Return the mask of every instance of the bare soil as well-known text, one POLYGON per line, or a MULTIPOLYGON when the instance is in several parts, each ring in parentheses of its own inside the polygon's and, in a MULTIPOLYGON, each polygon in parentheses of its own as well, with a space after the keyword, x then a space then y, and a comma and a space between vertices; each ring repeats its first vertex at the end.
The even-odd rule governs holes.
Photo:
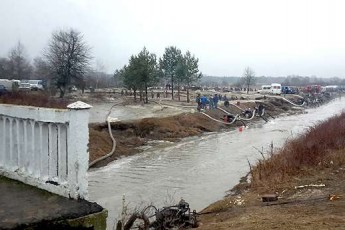
POLYGON ((232 190, 232 194, 206 208, 199 217, 200 223, 200 229, 286 229, 344 229, 345 223, 345 166, 337 167, 309 169, 300 175, 293 178, 293 180, 281 183, 277 189, 270 192, 272 194, 277 193, 279 198, 277 202, 262 202, 262 198, 263 192, 251 187, 250 183, 244 182, 240 183, 232 190), (304 185, 312 185, 301 188, 294 187, 304 185))

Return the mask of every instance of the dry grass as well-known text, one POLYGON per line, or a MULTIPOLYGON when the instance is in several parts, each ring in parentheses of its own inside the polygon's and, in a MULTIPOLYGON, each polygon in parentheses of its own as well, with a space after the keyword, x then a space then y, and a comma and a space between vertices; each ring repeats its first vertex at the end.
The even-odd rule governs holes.
MULTIPOLYGON (((222 125, 214 122, 203 116, 199 114, 189 115, 191 114, 181 114, 181 115, 169 117, 159 118, 144 118, 144 119, 132 122, 120 122, 111 124, 112 130, 116 132, 122 132, 121 135, 132 136, 134 135, 141 138, 155 139, 159 140, 167 138, 181 138, 200 134, 203 132, 208 132, 217 131, 226 126, 222 125)), ((106 127, 100 124, 101 129, 106 127)))
POLYGON ((269 158, 265 160, 259 160, 257 164, 252 171, 252 175, 251 186, 255 188, 272 188, 272 186, 287 182, 295 176, 300 175, 307 174, 310 168, 317 168, 321 169, 329 167, 338 167, 345 164, 345 153, 344 149, 345 143, 345 113, 340 114, 342 115, 332 117, 327 121, 316 125, 310 128, 306 133, 299 137, 289 141, 275 154, 270 154, 269 158))
POLYGON ((48 93, 44 92, 33 92, 29 91, 31 92, 11 92, 7 94, 0 97, 0 103, 5 104, 12 104, 19 105, 32 106, 39 107, 52 108, 65 109, 69 103, 68 100, 57 98, 52 98, 48 93))
POLYGON ((90 135, 89 142, 90 162, 110 152, 111 150, 112 145, 112 141, 107 131, 105 130, 96 130, 90 127, 89 132, 89 137, 90 135))

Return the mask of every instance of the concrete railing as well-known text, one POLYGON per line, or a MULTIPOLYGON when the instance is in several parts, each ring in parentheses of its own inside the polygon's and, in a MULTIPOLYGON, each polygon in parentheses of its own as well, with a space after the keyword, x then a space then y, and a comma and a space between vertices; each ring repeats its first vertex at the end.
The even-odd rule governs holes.
POLYGON ((86 174, 88 167, 89 156, 87 147, 89 135, 88 127, 89 109, 91 106, 82 102, 77 102, 68 106, 67 109, 54 109, 24 106, 8 105, 0 104, 0 174, 66 197, 87 199, 87 191, 88 183, 86 174))

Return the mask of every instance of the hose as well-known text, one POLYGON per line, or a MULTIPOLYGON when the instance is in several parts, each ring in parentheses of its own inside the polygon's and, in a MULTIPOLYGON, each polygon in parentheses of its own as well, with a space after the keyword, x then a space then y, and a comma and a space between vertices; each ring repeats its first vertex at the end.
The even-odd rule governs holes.
POLYGON ((304 106, 305 102, 304 100, 303 103, 300 105, 296 104, 289 100, 283 97, 281 97, 282 99, 295 106, 301 107, 304 106))
MULTIPOLYGON (((300 107, 304 106, 305 102, 304 100, 303 103, 300 105, 297 104, 289 100, 284 97, 278 96, 265 96, 267 97, 274 98, 278 98, 282 99, 287 102, 293 105, 294 106, 300 107)), ((300 97, 302 96, 297 95, 300 97)))
POLYGON ((89 168, 93 166, 95 164, 113 155, 115 151, 116 147, 116 141, 112 134, 111 127, 111 120, 109 116, 108 117, 107 121, 109 134, 111 138, 113 143, 111 152, 110 152, 107 154, 93 161, 89 164, 89 168))
POLYGON ((118 104, 114 104, 109 110, 106 121, 107 121, 109 135, 112 140, 112 150, 107 154, 97 159, 96 159, 90 163, 89 164, 88 168, 92 167, 95 164, 113 155, 115 151, 116 147, 116 141, 114 137, 113 136, 111 129, 111 123, 112 121, 110 117, 111 110, 116 106, 122 103, 116 103, 118 104))
POLYGON ((239 115, 236 115, 234 119, 230 122, 226 122, 218 120, 214 118, 203 112, 199 112, 212 120, 217 122, 220 123, 227 125, 233 124, 236 120, 238 120, 239 115))

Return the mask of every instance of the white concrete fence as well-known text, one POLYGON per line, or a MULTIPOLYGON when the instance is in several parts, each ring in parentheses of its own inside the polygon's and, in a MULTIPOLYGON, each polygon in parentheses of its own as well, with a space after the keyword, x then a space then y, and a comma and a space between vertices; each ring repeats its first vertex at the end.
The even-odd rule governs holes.
POLYGON ((88 123, 90 105, 81 102, 77 102, 68 106, 67 109, 53 109, 25 106, 5 105, 0 103, 0 174, 66 197, 87 199, 87 190, 88 184, 86 172, 87 173, 89 157, 87 144, 89 136, 88 123))

